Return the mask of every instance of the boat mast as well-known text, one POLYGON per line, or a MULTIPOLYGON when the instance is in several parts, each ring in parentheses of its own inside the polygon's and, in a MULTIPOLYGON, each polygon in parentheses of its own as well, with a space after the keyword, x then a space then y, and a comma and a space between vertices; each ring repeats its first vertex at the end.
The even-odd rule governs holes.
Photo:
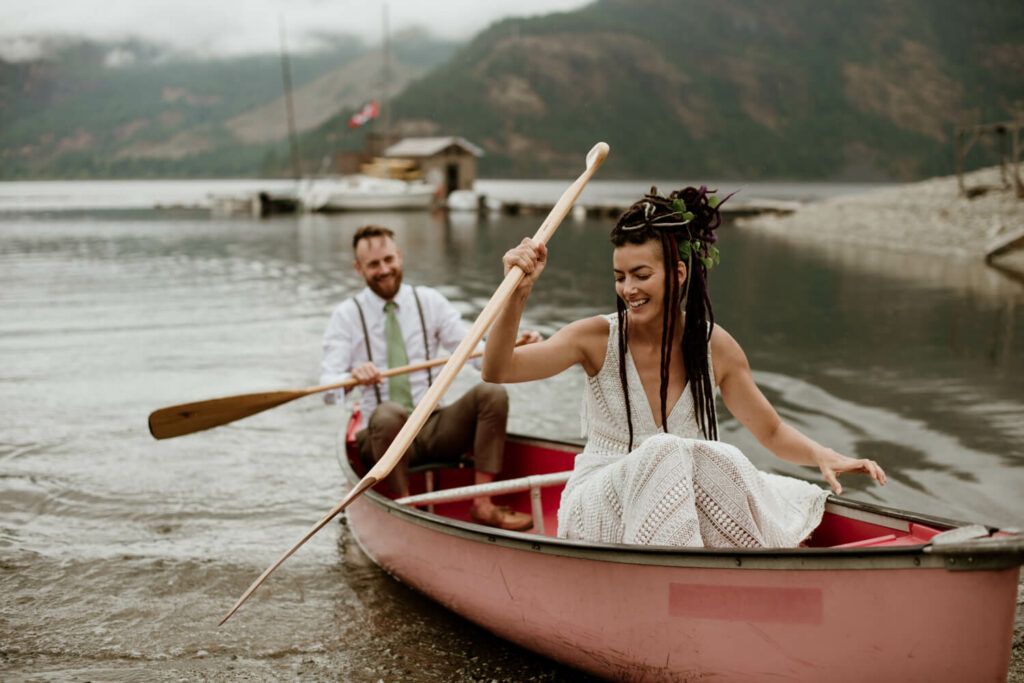
POLYGON ((383 3, 382 20, 383 78, 383 102, 384 112, 383 149, 390 145, 391 139, 391 117, 389 92, 390 74, 390 57, 389 42, 388 9, 387 3, 383 3))
POLYGON ((279 20, 281 51, 282 72, 284 87, 292 170, 295 180, 300 180, 302 176, 295 121, 289 58, 286 43, 285 27, 283 15, 279 15, 279 20))

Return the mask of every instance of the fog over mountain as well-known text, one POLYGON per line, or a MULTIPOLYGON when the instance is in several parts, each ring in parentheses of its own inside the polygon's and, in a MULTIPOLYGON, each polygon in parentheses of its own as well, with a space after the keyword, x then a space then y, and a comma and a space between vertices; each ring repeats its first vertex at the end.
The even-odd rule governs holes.
POLYGON ((56 36, 104 43, 143 42, 159 45, 171 53, 210 57, 238 56, 278 51, 279 22, 285 22, 293 48, 305 51, 329 47, 335 35, 359 36, 363 40, 379 44, 383 30, 385 8, 391 30, 398 32, 414 28, 424 30, 441 40, 465 41, 494 21, 511 16, 526 16, 580 8, 588 0, 445 0, 436 3, 413 0, 362 1, 348 0, 222 0, 212 3, 207 0, 176 0, 172 3, 131 0, 106 0, 101 4, 76 0, 5 0, 0 6, 0 58, 10 61, 37 59, 48 55, 48 44, 56 36))

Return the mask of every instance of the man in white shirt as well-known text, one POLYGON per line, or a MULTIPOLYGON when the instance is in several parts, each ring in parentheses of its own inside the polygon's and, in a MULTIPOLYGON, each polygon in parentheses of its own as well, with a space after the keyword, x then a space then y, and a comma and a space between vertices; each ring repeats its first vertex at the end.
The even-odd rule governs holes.
MULTIPOLYGON (((353 238, 356 271, 365 279, 367 287, 337 306, 325 331, 321 383, 335 383, 353 377, 363 386, 361 402, 364 415, 370 415, 366 429, 357 436, 362 457, 375 462, 382 457, 439 370, 420 371, 384 380, 379 369, 424 361, 435 356, 440 345, 452 352, 469 329, 458 312, 441 293, 430 287, 412 287, 402 283, 402 255, 389 228, 370 225, 358 229, 353 238)), ((476 483, 489 483, 500 470, 505 441, 508 406, 507 392, 501 385, 479 383, 453 403, 434 411, 385 483, 397 495, 408 495, 408 466, 423 462, 454 461, 472 449, 476 483)), ((494 503, 486 495, 474 499, 471 516, 478 522, 506 529, 525 530, 532 526, 531 516, 494 503)), ((537 332, 524 332, 521 341, 532 342, 541 339, 537 332)), ((337 392, 328 392, 324 399, 331 404, 337 399, 337 392)))

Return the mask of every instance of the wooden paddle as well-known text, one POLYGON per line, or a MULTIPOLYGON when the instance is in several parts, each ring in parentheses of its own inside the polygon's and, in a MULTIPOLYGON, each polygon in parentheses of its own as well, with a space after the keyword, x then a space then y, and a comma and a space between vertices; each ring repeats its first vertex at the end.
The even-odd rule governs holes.
MULTIPOLYGON (((345 381, 302 389, 255 393, 231 396, 171 406, 159 409, 150 414, 148 422, 151 434, 157 439, 173 438, 223 425, 264 411, 305 396, 336 389, 352 389, 359 383, 356 379, 350 378, 345 381)), ((381 376, 385 378, 438 366, 448 363, 449 357, 425 361, 382 371, 381 376)), ((484 352, 478 351, 471 354, 469 358, 479 357, 484 352)))
MULTIPOLYGON (((515 290, 524 275, 520 268, 515 267, 507 275, 466 335, 454 352, 434 383, 416 407, 383 456, 348 494, 319 520, 304 536, 259 576, 218 624, 223 625, 271 574, 279 566, 310 538, 359 496, 391 472, 411 443, 476 346, 515 290)), ((534 236, 534 240, 546 244, 568 212, 588 181, 607 156, 609 148, 605 142, 598 142, 586 156, 586 169, 562 195, 534 236)))

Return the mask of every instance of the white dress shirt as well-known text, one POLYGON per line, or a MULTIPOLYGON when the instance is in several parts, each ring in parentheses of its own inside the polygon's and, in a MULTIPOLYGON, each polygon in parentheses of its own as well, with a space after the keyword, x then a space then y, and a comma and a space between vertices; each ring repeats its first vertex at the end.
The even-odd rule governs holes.
MULTIPOLYGON (((422 307, 429 349, 424 348, 423 330, 412 286, 403 284, 394 298, 397 317, 405 343, 409 364, 437 357, 440 346, 453 352, 470 328, 455 308, 440 292, 430 287, 418 286, 416 290, 422 307)), ((320 384, 328 384, 345 381, 355 367, 371 359, 367 351, 359 310, 351 298, 338 305, 333 312, 323 338, 324 355, 321 368, 320 384)), ((385 327, 385 300, 367 287, 355 295, 365 316, 373 363, 381 370, 388 369, 385 327)), ((424 370, 409 374, 414 404, 418 404, 428 389, 428 372, 424 370)), ((377 406, 377 396, 372 386, 362 386, 361 408, 365 416, 369 416, 377 406)), ((339 390, 324 393, 326 403, 334 403, 340 396, 339 390)), ((389 400, 387 380, 378 386, 382 400, 389 400)), ((435 381, 444 366, 431 368, 435 381)), ((472 364, 480 370, 481 359, 473 359, 472 364)))

